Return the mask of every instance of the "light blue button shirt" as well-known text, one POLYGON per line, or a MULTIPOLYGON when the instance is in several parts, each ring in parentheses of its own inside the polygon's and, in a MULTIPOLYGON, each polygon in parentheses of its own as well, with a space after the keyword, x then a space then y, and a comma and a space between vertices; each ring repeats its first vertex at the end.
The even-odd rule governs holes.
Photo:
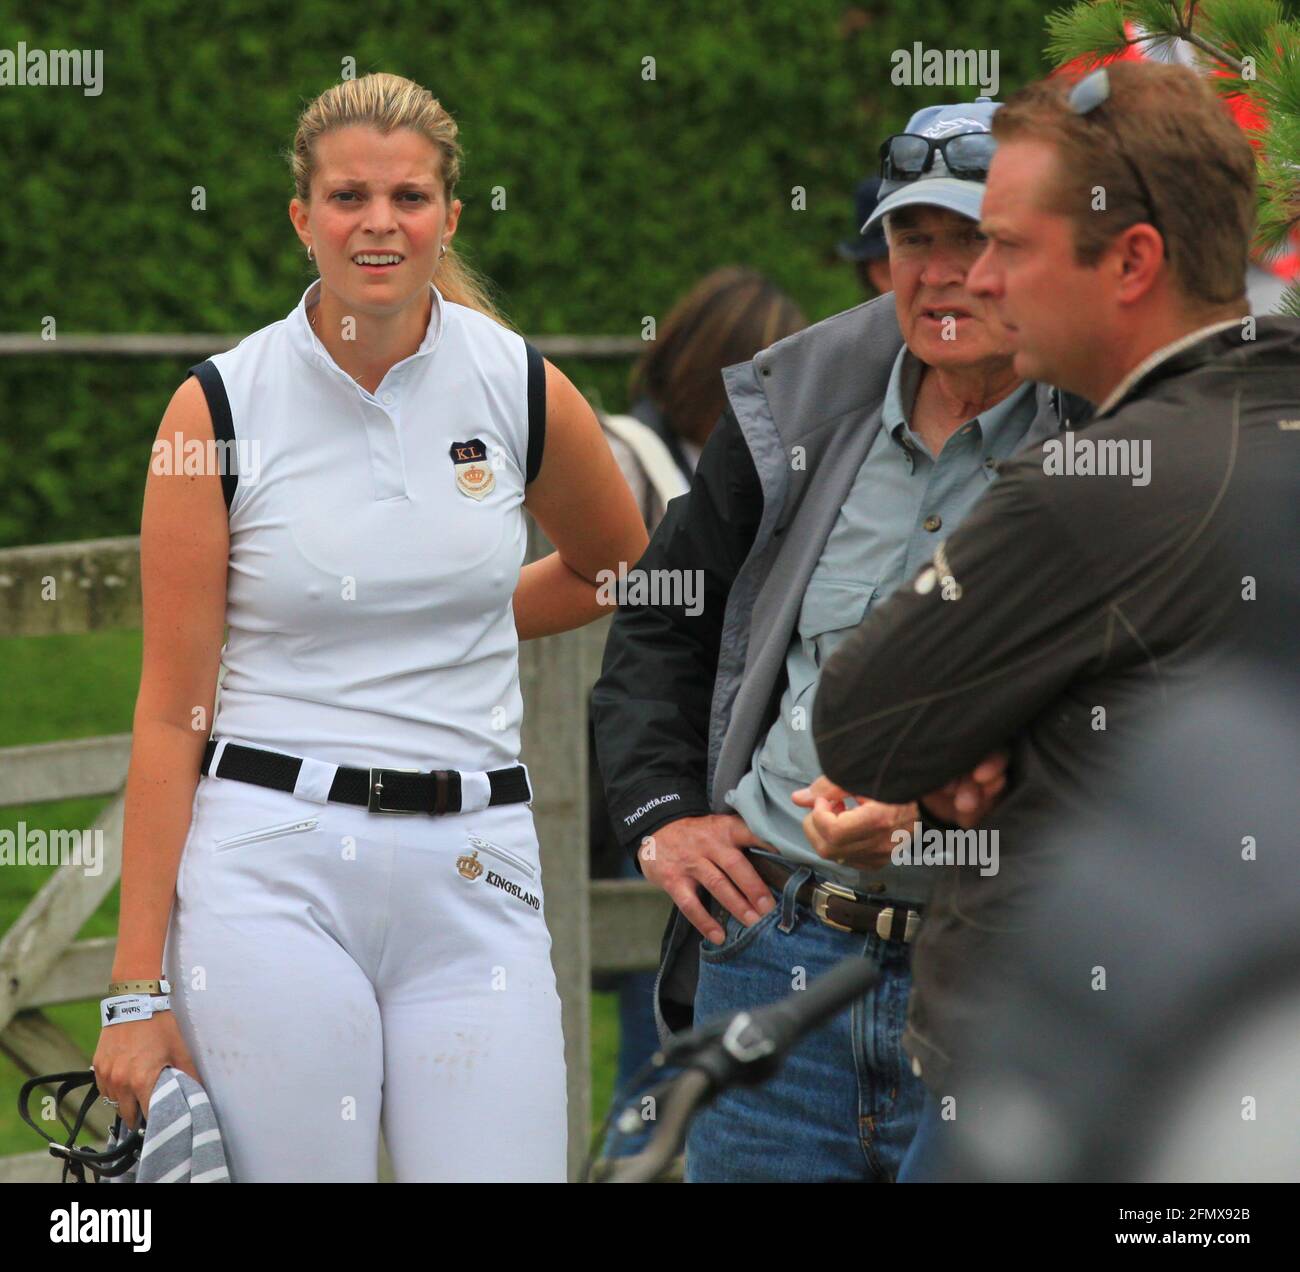
POLYGON ((748 771, 726 799, 756 835, 778 849, 782 858, 816 866, 819 874, 864 891, 901 901, 925 902, 935 870, 922 866, 893 866, 867 871, 823 860, 811 849, 801 826, 807 811, 793 803, 790 795, 822 774, 811 733, 812 706, 821 668, 841 641, 862 621, 869 605, 882 601, 929 562, 937 543, 955 529, 996 475, 993 465, 1009 456, 1027 433, 1037 412, 1034 386, 1026 381, 992 408, 955 430, 935 459, 907 423, 923 367, 904 346, 893 366, 882 407, 882 426, 864 460, 809 581, 786 661, 788 679, 777 718, 756 748, 748 771))

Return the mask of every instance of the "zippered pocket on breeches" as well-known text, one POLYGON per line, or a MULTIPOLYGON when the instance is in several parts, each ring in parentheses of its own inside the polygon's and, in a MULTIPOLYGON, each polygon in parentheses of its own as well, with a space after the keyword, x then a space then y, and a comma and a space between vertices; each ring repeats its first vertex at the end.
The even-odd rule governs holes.
POLYGON ((471 846, 480 851, 495 857, 524 872, 531 878, 536 878, 536 868, 525 860, 475 835, 469 835, 468 839, 471 846))
POLYGON ((314 829, 318 824, 319 818, 309 818, 292 821, 264 827, 237 835, 213 841, 213 850, 220 851, 248 843, 273 839, 314 829))

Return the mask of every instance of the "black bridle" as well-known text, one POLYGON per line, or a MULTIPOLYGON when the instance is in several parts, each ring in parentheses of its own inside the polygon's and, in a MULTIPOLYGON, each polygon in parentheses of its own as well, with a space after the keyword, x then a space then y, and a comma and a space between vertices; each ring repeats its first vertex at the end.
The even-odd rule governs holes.
POLYGON ((142 1132, 134 1129, 124 1136, 121 1116, 116 1117, 110 1136, 110 1147, 101 1151, 75 1147, 75 1140, 99 1093, 93 1070, 52 1074, 30 1079, 20 1088, 18 1104, 21 1118, 48 1141, 50 1155, 63 1160, 62 1183, 68 1182, 71 1173, 74 1182, 85 1183, 87 1168, 96 1176, 89 1182, 99 1183, 102 1177, 112 1178, 124 1174, 136 1164, 143 1142, 142 1132), (30 1093, 37 1087, 60 1082, 56 1098, 56 1113, 69 1138, 62 1144, 49 1135, 31 1117, 27 1106, 30 1093), (71 1127, 63 1116, 62 1103, 69 1093, 88 1083, 90 1087, 71 1127))

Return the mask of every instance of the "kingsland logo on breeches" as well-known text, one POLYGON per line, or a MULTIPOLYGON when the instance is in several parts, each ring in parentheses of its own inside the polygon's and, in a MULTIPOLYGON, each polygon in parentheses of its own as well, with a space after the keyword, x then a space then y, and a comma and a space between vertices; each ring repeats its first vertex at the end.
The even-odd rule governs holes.
POLYGON ((486 882, 521 900, 535 910, 540 910, 540 899, 532 893, 528 892, 515 883, 506 879, 494 871, 489 869, 485 877, 486 882))

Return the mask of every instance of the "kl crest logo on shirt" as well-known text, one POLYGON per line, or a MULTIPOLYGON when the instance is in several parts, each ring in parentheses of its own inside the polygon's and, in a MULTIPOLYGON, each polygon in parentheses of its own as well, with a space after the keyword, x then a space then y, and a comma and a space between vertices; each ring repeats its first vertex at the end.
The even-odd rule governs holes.
POLYGON ((474 438, 465 441, 454 441, 450 448, 450 455, 454 466, 456 483, 463 494, 475 499, 481 499, 494 488, 494 473, 488 460, 486 447, 482 440, 474 438))

